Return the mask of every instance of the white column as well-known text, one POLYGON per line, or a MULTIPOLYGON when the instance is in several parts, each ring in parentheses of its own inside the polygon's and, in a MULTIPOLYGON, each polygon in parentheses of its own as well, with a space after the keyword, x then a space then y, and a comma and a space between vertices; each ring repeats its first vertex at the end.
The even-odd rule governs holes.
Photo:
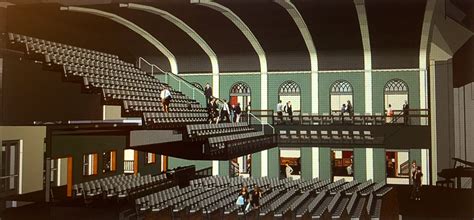
POLYGON ((424 16, 423 23, 420 40, 419 64, 419 68, 420 70, 419 74, 420 100, 420 109, 424 109, 428 107, 427 90, 428 89, 427 82, 427 71, 428 67, 427 63, 428 59, 428 51, 430 32, 431 34, 432 21, 436 0, 427 0, 424 16))
POLYGON ((373 156, 373 148, 366 148, 366 178, 367 180, 374 179, 374 172, 373 167, 374 169, 373 156))
POLYGON ((267 176, 268 176, 268 150, 264 150, 262 151, 261 152, 261 175, 262 177, 267 176))
POLYGON ((365 97, 365 113, 372 113, 373 106, 372 105, 372 62, 369 31, 369 28, 367 20, 367 16, 365 6, 365 0, 356 0, 354 1, 357 11, 362 40, 364 53, 364 75, 365 97))
POLYGON ((312 156, 312 178, 319 178, 320 174, 319 165, 320 160, 319 155, 319 147, 312 147, 312 152, 311 150, 312 156))
POLYGON ((430 176, 429 169, 429 150, 427 149, 421 149, 421 164, 423 176, 422 179, 422 184, 425 185, 429 184, 429 180, 431 175, 430 176))
POLYGON ((213 160, 212 163, 212 175, 215 176, 219 175, 219 161, 215 160, 213 160))
POLYGON ((214 97, 219 97, 219 91, 220 77, 218 73, 213 73, 212 76, 212 92, 214 97))

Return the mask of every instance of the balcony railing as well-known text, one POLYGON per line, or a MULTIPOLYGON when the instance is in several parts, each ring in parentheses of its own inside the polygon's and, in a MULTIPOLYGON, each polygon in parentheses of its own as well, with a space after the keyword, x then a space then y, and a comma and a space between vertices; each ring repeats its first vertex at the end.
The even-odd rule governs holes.
POLYGON ((285 113, 280 117, 272 110, 252 110, 251 112, 253 116, 272 125, 418 125, 425 126, 429 125, 429 109, 411 109, 406 113, 400 110, 395 110, 393 116, 388 116, 381 113, 369 114, 362 114, 356 113, 352 114, 346 113, 343 114, 339 111, 332 111, 331 114, 327 113, 319 114, 302 113, 299 111, 294 111, 292 116, 285 113))

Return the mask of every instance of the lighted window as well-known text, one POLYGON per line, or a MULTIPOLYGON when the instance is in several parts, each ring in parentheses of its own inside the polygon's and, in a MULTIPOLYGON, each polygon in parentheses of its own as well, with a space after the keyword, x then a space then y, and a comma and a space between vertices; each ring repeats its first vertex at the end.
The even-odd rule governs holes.
POLYGON ((93 153, 95 154, 87 154, 83 155, 83 175, 85 176, 96 175, 97 173, 98 157, 97 153, 93 153))
POLYGON ((146 164, 152 164, 156 163, 156 154, 152 153, 146 153, 145 158, 146 164))

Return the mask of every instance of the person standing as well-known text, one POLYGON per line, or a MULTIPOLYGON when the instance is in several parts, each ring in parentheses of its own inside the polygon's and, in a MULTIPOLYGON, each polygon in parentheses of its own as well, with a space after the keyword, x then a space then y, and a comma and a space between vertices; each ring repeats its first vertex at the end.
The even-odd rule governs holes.
POLYGON ((290 121, 290 123, 293 123, 293 113, 291 101, 288 101, 285 106, 284 109, 287 114, 288 114, 290 121))
POLYGON ((394 114, 391 104, 389 104, 387 109, 386 110, 386 116, 387 114, 386 121, 388 123, 392 123, 393 121, 393 116, 394 114))
POLYGON ((279 123, 282 123, 283 121, 283 107, 282 100, 279 100, 279 101, 276 107, 277 115, 277 117, 279 121, 279 123))
POLYGON ((292 167, 288 164, 290 163, 286 163, 285 174, 286 172, 286 178, 290 178, 293 171, 292 167))
POLYGON ((160 94, 161 102, 162 100, 163 110, 165 112, 169 112, 169 106, 171 99, 172 99, 170 89, 169 91, 168 87, 164 87, 160 94))
POLYGON ((352 116, 353 111, 353 107, 350 100, 349 101, 348 99, 346 108, 345 112, 349 113, 350 116, 352 116))
POLYGON ((250 197, 247 186, 244 185, 241 189, 241 191, 239 193, 239 197, 242 197, 243 199, 243 205, 241 205, 242 212, 245 213, 245 210, 247 205, 249 201, 249 197, 250 197))
POLYGON ((230 110, 229 105, 228 105, 226 100, 224 98, 222 105, 221 111, 221 115, 220 119, 221 117, 224 121, 224 117, 226 122, 231 122, 229 117, 230 115, 230 110))
POLYGON ((403 105, 403 109, 404 123, 407 125, 411 124, 409 122, 409 105, 408 101, 405 100, 405 104, 403 105))
POLYGON ((212 120, 216 122, 217 125, 219 116, 218 108, 217 99, 215 98, 213 98, 211 102, 212 104, 211 103, 212 116, 212 120))
POLYGON ((249 101, 247 106, 246 107, 245 111, 246 109, 247 118, 247 122, 250 123, 250 119, 251 107, 251 101, 249 101))
POLYGON ((211 99, 212 95, 212 88, 211 88, 209 83, 206 83, 205 89, 204 90, 204 94, 206 98, 206 103, 209 103, 211 99))
POLYGON ((238 122, 236 123, 240 122, 240 118, 242 111, 240 106, 240 102, 239 104, 238 102, 234 110, 235 120, 235 122, 238 122))
POLYGON ((255 209, 258 209, 260 206, 260 201, 259 203, 261 196, 262 198, 262 192, 258 186, 256 185, 255 185, 253 190, 250 193, 250 202, 251 206, 255 209))
POLYGON ((421 191, 422 179, 423 173, 421 172, 421 168, 419 165, 416 169, 416 170, 414 173, 414 180, 413 178, 414 184, 412 185, 414 185, 412 193, 413 193, 412 198, 419 201, 420 199, 421 201, 421 191))

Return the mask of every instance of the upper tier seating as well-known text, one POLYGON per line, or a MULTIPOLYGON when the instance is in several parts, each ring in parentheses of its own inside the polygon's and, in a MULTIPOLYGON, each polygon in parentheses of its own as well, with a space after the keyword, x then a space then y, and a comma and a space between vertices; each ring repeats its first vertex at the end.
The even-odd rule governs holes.
POLYGON ((11 48, 24 51, 27 57, 43 64, 45 69, 62 72, 65 80, 73 82, 82 83, 85 92, 102 94, 104 104, 122 106, 121 117, 142 117, 144 127, 156 129, 174 129, 183 131, 183 140, 198 143, 200 148, 202 143, 195 139, 196 137, 212 136, 206 144, 206 150, 202 153, 224 157, 229 154, 236 155, 253 150, 258 150, 262 147, 272 147, 267 144, 275 141, 261 132, 256 132, 246 123, 211 125, 203 125, 208 122, 207 110, 196 101, 189 98, 184 94, 170 88, 172 97, 169 108, 169 112, 164 112, 160 96, 161 91, 165 88, 169 88, 167 84, 161 82, 152 75, 141 70, 130 63, 120 60, 118 56, 45 40, 12 33, 8 33, 11 48), (186 127, 192 124, 202 124, 198 127, 189 128, 186 135, 186 127))

